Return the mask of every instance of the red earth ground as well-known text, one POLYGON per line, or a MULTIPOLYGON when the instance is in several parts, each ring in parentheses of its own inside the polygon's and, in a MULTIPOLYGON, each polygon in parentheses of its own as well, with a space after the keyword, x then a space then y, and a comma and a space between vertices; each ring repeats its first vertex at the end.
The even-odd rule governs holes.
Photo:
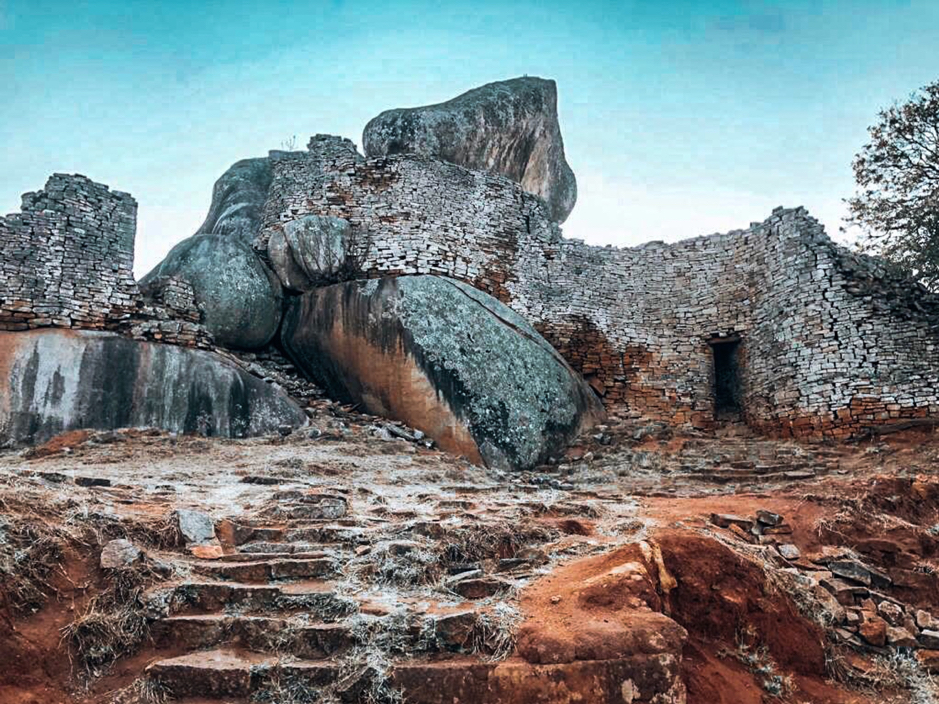
MULTIPOLYGON (((798 478, 731 475, 725 482, 709 467, 704 480, 672 469, 694 443, 745 448, 757 441, 750 438, 646 437, 634 443, 618 439, 603 448, 585 444, 595 457, 544 470, 543 476, 558 477, 575 488, 543 510, 530 507, 543 499, 537 473, 511 479, 407 442, 376 440, 365 422, 353 424, 344 439, 328 443, 298 438, 234 441, 175 438, 153 433, 128 433, 96 444, 89 434, 69 434, 25 455, 9 452, 0 456, 0 497, 35 492, 145 520, 163 516, 176 505, 201 507, 218 517, 264 506, 278 487, 244 481, 271 469, 322 484, 352 486, 372 512, 401 523, 420 514, 430 492, 450 488, 461 500, 436 520, 465 514, 468 521, 500 517, 509 505, 541 525, 558 528, 561 538, 541 548, 552 555, 548 566, 524 578, 516 601, 523 617, 509 662, 564 663, 681 651, 681 674, 690 704, 744 704, 776 701, 851 704, 909 700, 909 694, 887 683, 881 692, 835 681, 829 657, 842 648, 825 629, 803 616, 788 593, 771 585, 772 560, 754 559, 754 546, 735 531, 713 525, 711 513, 752 517, 760 509, 782 515, 793 531, 778 540, 795 545, 803 555, 793 565, 811 567, 806 558, 830 546, 847 547, 893 578, 892 598, 939 616, 939 580, 934 569, 939 551, 939 437, 924 431, 899 434, 873 442, 839 446, 779 443, 805 453, 810 464, 815 453, 837 456, 837 468, 798 478), (755 650, 791 682, 785 694, 773 698, 744 656, 755 650), (111 478, 111 487, 85 489, 47 479, 56 475, 111 478), (653 468, 636 466, 638 452, 658 457, 653 468), (593 496, 614 508, 593 511, 593 496)), ((44 704, 110 701, 107 694, 129 684, 156 655, 145 646, 86 687, 79 680, 61 631, 107 581, 97 562, 100 544, 71 544, 49 579, 45 604, 33 614, 13 613, 0 584, 0 704, 44 704)), ((862 649, 844 656, 863 675, 873 654, 862 649)), ((43 520, 57 521, 57 514, 33 507, 43 520)), ((774 552, 776 567, 789 565, 774 552)))

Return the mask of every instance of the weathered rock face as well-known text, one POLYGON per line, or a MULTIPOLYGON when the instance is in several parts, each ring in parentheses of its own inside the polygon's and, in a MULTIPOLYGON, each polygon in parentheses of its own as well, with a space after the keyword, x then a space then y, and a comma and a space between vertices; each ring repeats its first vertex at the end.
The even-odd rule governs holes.
POLYGON ((332 217, 309 215, 286 223, 283 227, 272 234, 268 243, 268 254, 275 272, 284 287, 293 291, 304 292, 324 283, 331 283, 348 263, 347 243, 351 240, 351 230, 348 220, 332 217))
POLYGON ((562 447, 572 436, 602 417, 602 409, 594 393, 537 332, 517 314, 488 295, 458 281, 432 276, 413 276, 338 284, 315 290, 291 300, 281 332, 282 345, 296 364, 339 398, 361 404, 369 412, 400 420, 427 433, 444 449, 496 467, 531 468, 562 447))
POLYGON ((227 170, 214 185, 212 201, 207 218, 196 234, 219 234, 234 237, 249 245, 258 230, 273 175, 269 158, 255 158, 239 161, 227 170))
POLYGON ((156 277, 171 276, 191 284, 197 302, 204 312, 203 323, 219 344, 228 347, 247 349, 257 349, 267 344, 276 332, 281 318, 282 290, 278 279, 264 264, 249 246, 235 237, 212 234, 204 234, 191 237, 175 246, 163 261, 140 281, 143 287, 156 277))
POLYGON ((112 333, 86 331, 48 330, 0 334, 0 437, 7 444, 39 443, 67 430, 87 428, 156 427, 175 432, 202 432, 213 436, 242 437, 269 433, 286 424, 296 428, 306 423, 305 414, 284 392, 245 372, 214 353, 176 346, 134 341, 112 333))
POLYGON ((364 129, 363 144, 367 156, 381 156, 400 153, 413 153, 437 157, 473 170, 487 171, 503 175, 521 184, 524 189, 543 198, 554 221, 563 222, 574 207, 577 193, 575 177, 565 158, 557 111, 557 89, 554 81, 531 77, 524 77, 485 85, 440 104, 415 108, 387 110, 371 120, 364 129))

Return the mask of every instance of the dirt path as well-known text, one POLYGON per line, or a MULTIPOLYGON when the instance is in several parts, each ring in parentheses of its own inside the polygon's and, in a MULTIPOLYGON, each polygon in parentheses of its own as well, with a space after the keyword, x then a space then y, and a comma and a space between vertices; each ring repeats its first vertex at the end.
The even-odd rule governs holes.
MULTIPOLYGON (((925 434, 891 438, 877 445, 828 447, 731 437, 679 436, 613 429, 585 442, 554 466, 515 475, 479 468, 416 443, 395 439, 366 421, 322 419, 313 432, 241 441, 174 437, 141 431, 71 434, 30 455, 0 454, 0 492, 13 519, 31 502, 47 523, 84 531, 46 579, 44 604, 33 614, 8 608, 1 655, 16 666, 0 674, 0 702, 152 701, 162 693, 235 702, 313 692, 354 701, 374 694, 390 702, 402 690, 412 702, 476 701, 507 702, 573 702, 590 690, 597 702, 802 702, 914 701, 899 685, 908 664, 928 686, 931 649, 898 650, 861 627, 886 614, 895 639, 919 610, 939 614, 936 572, 939 503, 936 479, 939 442, 925 434), (147 636, 98 667, 89 687, 82 690, 75 643, 58 637, 115 578, 96 564, 102 545, 123 531, 165 569, 140 592, 169 594, 164 611, 146 615, 147 636), (200 511, 212 518, 220 542, 209 553, 136 539, 132 525, 162 525, 180 508, 200 511), (876 588, 832 573, 832 561, 859 564, 890 581, 876 588), (322 516, 323 497, 336 497, 342 512, 322 516), (756 522, 757 511, 780 515, 778 527, 756 522), (877 680, 883 691, 869 697, 855 685, 877 680), (711 514, 731 514, 752 525, 736 528, 711 514), (329 602, 340 612, 323 614, 310 605, 329 602), (885 663, 899 652, 910 656, 891 670, 885 663), (280 630, 291 635, 275 644, 267 636, 280 630)), ((910 635, 929 644, 927 624, 910 635)))

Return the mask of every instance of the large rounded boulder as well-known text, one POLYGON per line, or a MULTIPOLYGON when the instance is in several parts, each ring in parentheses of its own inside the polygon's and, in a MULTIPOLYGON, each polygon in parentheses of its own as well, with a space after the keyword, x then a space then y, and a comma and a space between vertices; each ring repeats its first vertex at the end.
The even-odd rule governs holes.
POLYGON ((566 160, 557 111, 557 89, 554 81, 533 77, 523 77, 484 85, 443 103, 421 107, 393 109, 383 112, 368 123, 363 134, 363 144, 367 156, 382 156, 400 153, 411 153, 435 157, 475 170, 496 173, 516 181, 527 191, 541 197, 546 202, 552 221, 563 222, 573 209, 577 197, 576 178, 566 160))
POLYGON ((161 263, 140 281, 143 287, 156 277, 171 276, 186 281, 192 286, 196 301, 203 312, 203 324, 219 344, 226 347, 242 349, 256 349, 264 346, 272 339, 280 323, 282 306, 282 289, 278 279, 247 244, 236 237, 216 234, 202 234, 191 237, 175 246, 161 263))
POLYGON ((290 301, 280 335, 284 350, 299 367, 340 399, 358 404, 369 412, 402 421, 429 434, 443 449, 498 468, 529 469, 563 448, 571 438, 602 417, 602 407, 594 393, 549 344, 523 318, 491 296, 454 280, 431 276, 412 276, 343 283, 311 291, 290 301))
POLYGON ((193 432, 222 437, 247 437, 279 430, 282 426, 299 427, 307 423, 305 413, 284 391, 253 376, 215 353, 172 345, 137 341, 105 331, 48 330, 0 334, 0 444, 42 443, 60 432, 78 429, 115 429, 125 427, 155 427, 174 432, 193 432))
POLYGON ((212 202, 207 217, 197 234, 221 234, 236 238, 247 244, 251 243, 259 230, 264 208, 273 177, 273 171, 270 158, 243 159, 230 167, 216 182, 213 189, 212 202))
POLYGON ((268 242, 267 252, 273 268, 284 287, 292 291, 303 292, 324 284, 333 283, 351 266, 354 253, 349 251, 352 240, 350 223, 346 220, 330 216, 308 215, 286 223, 273 232, 268 242))

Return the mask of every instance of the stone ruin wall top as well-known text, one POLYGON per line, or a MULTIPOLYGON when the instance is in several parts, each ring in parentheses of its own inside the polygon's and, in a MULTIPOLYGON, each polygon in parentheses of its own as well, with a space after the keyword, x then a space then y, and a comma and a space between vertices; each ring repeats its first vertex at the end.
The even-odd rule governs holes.
POLYGON ((132 272, 137 203, 129 194, 111 190, 84 177, 55 174, 48 181, 44 190, 24 194, 21 213, 0 218, 0 240, 4 245, 4 255, 0 265, 0 330, 22 330, 44 326, 103 328, 111 321, 125 317, 134 304, 138 291, 132 272))
POLYGON ((136 339, 160 341, 189 346, 209 347, 212 341, 199 322, 201 315, 186 281, 164 280, 144 298, 133 276, 133 267, 137 204, 133 197, 80 175, 53 174, 43 190, 23 194, 21 212, 0 218, 0 240, 3 246, 3 257, 0 261, 0 331, 19 331, 49 327, 118 331, 136 339))
POLYGON ((706 428, 714 419, 713 364, 709 343, 715 337, 740 335, 744 371, 743 403, 747 421, 767 431, 795 435, 856 433, 860 428, 895 419, 939 415, 939 303, 908 282, 894 281, 873 260, 848 254, 829 240, 822 227, 801 208, 775 211, 769 219, 744 230, 690 239, 673 244, 652 243, 632 248, 597 247, 563 238, 559 227, 547 218, 543 202, 510 180, 412 154, 364 159, 348 141, 318 136, 311 141, 309 153, 272 153, 273 178, 258 241, 262 248, 266 232, 307 213, 345 217, 371 246, 365 268, 368 275, 440 274, 464 280, 506 302, 531 321, 594 386, 610 409, 706 428))

